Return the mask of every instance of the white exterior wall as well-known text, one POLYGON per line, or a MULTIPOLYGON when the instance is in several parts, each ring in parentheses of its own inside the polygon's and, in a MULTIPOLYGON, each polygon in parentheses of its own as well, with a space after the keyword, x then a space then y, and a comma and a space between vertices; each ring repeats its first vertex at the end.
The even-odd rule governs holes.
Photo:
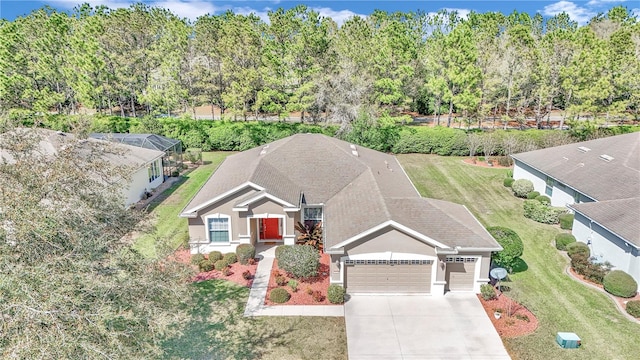
MULTIPOLYGON (((575 191, 574 190, 555 180, 552 189, 551 204, 552 206, 563 207, 569 204, 569 205, 574 203, 574 195, 575 191)), ((544 191, 540 193, 544 195, 544 191)))
POLYGON ((578 241, 589 244, 592 256, 602 256, 603 260, 611 263, 616 269, 621 270, 629 274, 640 284, 640 251, 632 245, 627 243, 617 236, 595 223, 591 223, 589 219, 576 212, 574 220, 572 233, 578 241))
POLYGON ((546 175, 524 164, 519 161, 515 160, 513 174, 513 178, 517 180, 520 179, 527 179, 531 181, 534 186, 534 190, 539 192, 541 194, 545 194, 546 179, 546 175))
POLYGON ((163 183, 164 179, 162 172, 162 159, 158 158, 152 162, 156 162, 160 169, 161 175, 153 181, 149 183, 149 178, 148 167, 150 164, 143 166, 137 170, 132 174, 128 185, 122 189, 125 201, 125 206, 128 206, 137 202, 141 199, 146 189, 147 191, 151 191, 163 183))

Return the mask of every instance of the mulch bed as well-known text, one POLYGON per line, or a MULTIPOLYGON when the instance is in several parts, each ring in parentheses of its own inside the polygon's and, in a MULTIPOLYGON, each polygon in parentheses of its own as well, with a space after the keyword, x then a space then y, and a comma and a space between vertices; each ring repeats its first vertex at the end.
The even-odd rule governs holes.
MULTIPOLYGON (((243 265, 238 262, 230 265, 231 274, 224 276, 221 271, 215 270, 207 272, 199 272, 197 266, 191 265, 194 270, 199 273, 190 280, 194 282, 204 281, 214 279, 220 279, 233 282, 242 286, 251 287, 257 268, 258 259, 254 259, 257 261, 252 265, 243 265), (251 275, 250 280, 244 279, 243 273, 248 270, 251 275)), ((188 249, 184 250, 177 250, 170 259, 190 265, 190 261, 191 255, 188 249)))
POLYGON ((491 166, 490 167, 486 161, 482 161, 471 158, 466 158, 462 160, 467 164, 482 167, 488 167, 504 169, 505 168, 511 168, 511 166, 506 167, 498 164, 494 161, 493 165, 491 166))
POLYGON ((321 253, 320 264, 318 276, 304 279, 295 279, 298 283, 297 291, 294 292, 288 285, 278 286, 275 279, 275 273, 278 272, 285 276, 287 281, 293 277, 287 275, 284 270, 278 269, 277 260, 274 260, 268 287, 268 294, 274 289, 278 287, 283 287, 290 293, 291 297, 288 302, 281 304, 271 302, 268 295, 265 300, 265 305, 331 305, 327 298, 327 291, 330 283, 329 278, 329 266, 330 258, 328 254, 321 253), (316 301, 309 292, 319 291, 322 297, 322 301, 316 301))
POLYGON ((534 314, 525 307, 501 293, 499 293, 499 298, 492 300, 485 301, 480 294, 478 297, 482 305, 501 338, 514 338, 533 333, 536 329, 538 325, 538 321, 534 314), (497 309, 501 310, 501 316, 498 320, 494 315, 497 309))
MULTIPOLYGON (((603 285, 594 282, 587 279, 582 275, 575 272, 573 268, 569 267, 570 272, 573 277, 583 282, 599 288, 605 291, 603 285)), ((616 302, 620 305, 622 309, 626 309, 626 303, 629 301, 636 300, 640 301, 640 292, 638 292, 635 297, 629 298, 624 298, 620 297, 607 293, 609 295, 614 298, 616 302)))

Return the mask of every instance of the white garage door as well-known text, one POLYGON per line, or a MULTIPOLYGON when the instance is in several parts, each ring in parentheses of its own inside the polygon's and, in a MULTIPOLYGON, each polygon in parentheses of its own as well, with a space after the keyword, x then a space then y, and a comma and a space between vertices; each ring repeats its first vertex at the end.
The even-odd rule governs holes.
POLYGON ((352 293, 430 293, 432 260, 345 260, 345 281, 346 291, 352 293))
POLYGON ((475 269, 477 258, 471 257, 446 257, 446 283, 445 291, 472 291, 473 289, 475 274, 475 269))

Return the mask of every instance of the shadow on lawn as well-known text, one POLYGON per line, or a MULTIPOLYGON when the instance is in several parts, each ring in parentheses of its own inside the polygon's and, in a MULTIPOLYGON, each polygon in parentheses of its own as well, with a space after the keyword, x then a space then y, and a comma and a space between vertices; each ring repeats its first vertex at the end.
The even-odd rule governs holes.
POLYGON ((154 199, 145 207, 145 212, 150 213, 176 191, 179 189, 182 184, 184 184, 189 177, 187 173, 184 175, 180 176, 179 180, 175 181, 171 186, 160 194, 154 199))
POLYGON ((523 272, 528 270, 528 266, 526 262, 520 258, 518 258, 512 268, 512 273, 518 273, 523 272))
POLYGON ((264 326, 261 319, 244 317, 243 313, 248 289, 220 280, 211 280, 192 284, 197 289, 192 299, 184 299, 185 306, 190 308, 190 317, 185 323, 180 325, 179 334, 175 337, 163 340, 162 346, 168 359, 252 359, 261 357, 267 348, 269 343, 281 341, 286 333, 293 331, 291 326, 283 328, 275 329, 264 326))

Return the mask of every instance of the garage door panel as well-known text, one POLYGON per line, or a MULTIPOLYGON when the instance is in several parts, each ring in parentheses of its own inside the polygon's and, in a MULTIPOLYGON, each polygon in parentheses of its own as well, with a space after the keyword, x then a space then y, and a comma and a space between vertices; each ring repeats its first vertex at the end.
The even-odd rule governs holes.
POLYGON ((469 291, 473 290, 476 262, 468 261, 466 262, 448 262, 446 272, 446 281, 447 283, 446 290, 451 291, 469 291))
POLYGON ((432 264, 416 264, 412 265, 406 264, 356 264, 346 266, 345 271, 345 282, 346 290, 351 293, 430 293, 432 264))

